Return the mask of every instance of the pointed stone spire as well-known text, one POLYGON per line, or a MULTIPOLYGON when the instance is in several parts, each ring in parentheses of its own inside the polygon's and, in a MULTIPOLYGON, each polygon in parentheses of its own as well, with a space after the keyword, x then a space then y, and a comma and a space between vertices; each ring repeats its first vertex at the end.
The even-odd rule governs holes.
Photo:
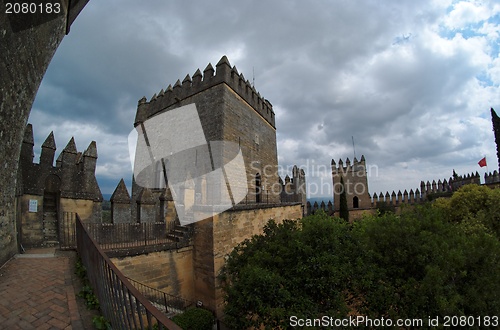
POLYGON ((123 178, 122 178, 115 189, 111 197, 110 196, 110 201, 113 203, 130 203, 130 196, 127 189, 125 184, 123 178))
POLYGON ((201 72, 199 68, 198 68, 194 74, 192 78, 193 85, 194 84, 196 84, 201 82, 202 81, 202 77, 203 77, 201 72))
POLYGON ((203 73, 203 79, 205 80, 210 78, 214 76, 215 71, 211 64, 210 62, 204 70, 203 73))
POLYGON ((46 148, 56 150, 56 145, 53 132, 52 130, 42 145, 42 148, 46 148))
POLYGON ((224 55, 217 64, 216 67, 217 70, 216 75, 218 78, 224 81, 229 82, 233 79, 234 79, 234 72, 233 72, 230 64, 229 61, 225 55, 224 55))
POLYGON ((55 154, 56 146, 54 137, 53 132, 51 132, 46 139, 42 145, 42 149, 40 157, 40 164, 44 166, 53 166, 53 163, 55 154))
POLYGON ((150 205, 155 204, 155 200, 154 196, 152 192, 149 188, 143 188, 139 194, 137 200, 138 203, 142 205, 143 204, 145 204, 150 205))
POLYGON ((74 139, 74 137, 72 137, 66 146, 63 150, 63 153, 70 153, 77 154, 77 150, 76 145, 74 139))
POLYGON ((174 89, 182 87, 181 81, 178 79, 174 85, 173 88, 174 89))
POLYGON ((88 147, 83 154, 84 157, 89 157, 97 159, 98 157, 96 143, 96 141, 92 141, 89 145, 88 147))
POLYGON ((182 82, 183 87, 185 84, 190 85, 191 85, 192 81, 192 80, 189 74, 188 73, 182 82))
POLYGON ((33 131, 32 124, 28 123, 30 124, 27 124, 24 134, 23 143, 34 145, 33 131))
POLYGON ((31 124, 27 124, 27 125, 24 132, 23 142, 21 147, 20 160, 20 167, 27 168, 33 164, 34 152, 33 148, 34 146, 33 131, 32 126, 31 124))
POLYGON ((231 66, 228 59, 226 55, 224 55, 219 61, 216 65, 216 67, 218 67, 222 65, 226 65, 230 67, 231 67, 231 66))
POLYGON ((331 165, 336 165, 336 161, 335 163, 334 159, 331 160, 331 165))

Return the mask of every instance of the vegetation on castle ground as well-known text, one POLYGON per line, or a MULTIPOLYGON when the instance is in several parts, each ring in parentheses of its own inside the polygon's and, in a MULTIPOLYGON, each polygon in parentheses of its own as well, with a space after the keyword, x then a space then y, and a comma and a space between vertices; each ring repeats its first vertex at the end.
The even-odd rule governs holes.
POLYGON ((500 313, 500 241, 498 231, 499 220, 500 191, 478 186, 468 186, 455 193, 451 199, 437 201, 413 208, 406 208, 401 215, 388 212, 380 216, 369 216, 350 224, 338 218, 330 218, 323 212, 304 218, 300 222, 286 221, 279 225, 271 220, 265 228, 264 235, 255 236, 239 245, 230 255, 221 275, 226 296, 225 323, 231 328, 239 329, 251 327, 288 328, 290 317, 313 318, 325 315, 340 319, 349 315, 364 315, 374 318, 387 318, 396 319, 453 316, 494 316, 500 313))
POLYGON ((214 322, 215 319, 213 313, 205 309, 201 308, 194 307, 185 311, 181 314, 175 315, 171 320, 185 330, 212 330, 214 322))
MULTIPOLYGON (((100 311, 100 307, 99 302, 92 289, 89 281, 86 274, 86 270, 83 264, 79 258, 76 262, 75 269, 75 273, 81 280, 83 286, 81 291, 78 294, 79 297, 83 298, 88 309, 92 309, 100 311)), ((101 315, 97 316, 93 316, 92 323, 95 329, 100 330, 107 330, 112 329, 110 323, 101 315)))

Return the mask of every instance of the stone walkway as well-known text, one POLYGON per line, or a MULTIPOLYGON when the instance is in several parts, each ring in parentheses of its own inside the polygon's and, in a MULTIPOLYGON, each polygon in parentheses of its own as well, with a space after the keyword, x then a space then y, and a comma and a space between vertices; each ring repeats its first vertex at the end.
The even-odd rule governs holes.
POLYGON ((75 295, 79 283, 74 272, 75 252, 67 252, 57 251, 53 248, 31 250, 21 255, 17 255, 0 268, 0 329, 69 329, 78 330, 88 328, 88 320, 82 320, 80 312, 82 309, 75 295))

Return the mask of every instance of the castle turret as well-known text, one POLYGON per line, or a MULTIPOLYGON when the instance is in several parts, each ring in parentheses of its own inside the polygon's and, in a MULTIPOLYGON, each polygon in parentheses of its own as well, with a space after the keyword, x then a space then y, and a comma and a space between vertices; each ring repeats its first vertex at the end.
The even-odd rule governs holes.
POLYGON ((76 164, 77 156, 78 153, 74 139, 74 137, 72 137, 62 152, 62 167, 72 167, 76 164))
POLYGON ((131 222, 131 218, 130 205, 131 199, 125 184, 123 178, 122 178, 115 189, 110 199, 111 205, 111 218, 113 223, 126 223, 131 222))
POLYGON ((368 191, 367 175, 364 154, 359 162, 356 158, 352 164, 349 158, 346 159, 344 168, 344 163, 342 159, 339 159, 337 167, 332 159, 332 175, 334 191, 334 203, 335 211, 340 210, 340 195, 343 189, 345 189, 347 196, 348 210, 357 209, 367 209, 371 207, 372 203, 372 199, 368 191), (344 188, 341 184, 341 176, 344 181, 344 188))
POLYGON ((98 157, 96 143, 95 141, 92 141, 89 145, 88 147, 83 154, 83 168, 85 172, 86 173, 90 173, 93 175, 94 171, 95 173, 97 159, 98 157))

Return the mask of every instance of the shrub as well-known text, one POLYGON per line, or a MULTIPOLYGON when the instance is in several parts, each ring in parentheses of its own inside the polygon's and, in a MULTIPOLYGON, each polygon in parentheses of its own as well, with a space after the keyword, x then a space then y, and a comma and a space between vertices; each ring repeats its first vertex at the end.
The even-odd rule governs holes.
POLYGON ((213 326, 214 322, 214 317, 211 311, 201 308, 192 308, 187 310, 183 313, 177 315, 172 318, 172 321, 179 325, 182 329, 187 330, 211 330, 213 326))

